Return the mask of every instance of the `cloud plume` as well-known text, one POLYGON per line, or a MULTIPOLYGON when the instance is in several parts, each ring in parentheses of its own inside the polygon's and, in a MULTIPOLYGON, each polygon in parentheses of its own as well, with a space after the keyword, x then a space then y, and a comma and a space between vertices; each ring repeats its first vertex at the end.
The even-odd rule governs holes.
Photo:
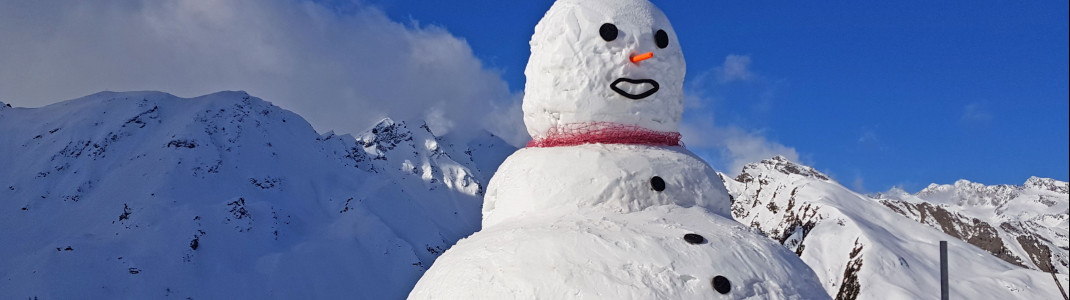
POLYGON ((746 101, 750 103, 764 103, 772 100, 771 86, 764 84, 742 86, 733 86, 734 83, 752 81, 760 77, 748 68, 752 57, 745 55, 728 55, 722 65, 700 73, 689 83, 685 102, 687 106, 681 126, 681 131, 684 141, 689 148, 721 171, 733 175, 740 173, 744 165, 780 155, 799 163, 799 155, 795 149, 781 144, 768 138, 762 130, 750 129, 733 124, 722 124, 715 122, 715 109, 725 107, 717 103, 721 101, 746 101), (748 90, 757 88, 758 93, 726 93, 725 90, 733 87, 748 90))
POLYGON ((158 90, 189 97, 225 90, 243 90, 305 116, 319 131, 357 132, 384 116, 400 119, 427 119, 435 132, 465 134, 485 127, 512 134, 513 143, 524 139, 523 130, 515 130, 519 122, 494 121, 485 116, 507 113, 519 98, 512 94, 498 71, 485 68, 465 41, 439 27, 402 24, 391 20, 376 8, 359 6, 344 13, 313 2, 281 0, 160 0, 76 1, 0 1, 0 89, 0 99, 13 105, 35 107, 104 90, 158 90))

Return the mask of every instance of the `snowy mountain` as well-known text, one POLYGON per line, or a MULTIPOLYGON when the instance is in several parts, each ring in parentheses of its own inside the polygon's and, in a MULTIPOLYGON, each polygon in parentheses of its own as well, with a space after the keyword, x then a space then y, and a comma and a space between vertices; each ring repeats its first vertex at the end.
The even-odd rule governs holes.
POLYGON ((1068 274, 1068 253, 1069 249, 1067 231, 1070 220, 1068 216, 1069 201, 1067 183, 1053 179, 1031 177, 1022 186, 1004 185, 989 186, 960 179, 952 185, 932 185, 913 195, 898 189, 874 196, 882 203, 896 212, 981 248, 1010 263, 1036 270, 1068 274))
MULTIPOLYGON (((781 156, 746 166, 737 178, 720 175, 733 196, 733 218, 757 229, 795 252, 815 271, 829 293, 838 299, 914 299, 939 297, 939 241, 948 240, 951 290, 952 297, 967 299, 1063 299, 1055 280, 1065 283, 1068 278, 1063 268, 1054 276, 1035 267, 1024 267, 993 255, 985 246, 995 241, 1016 240, 1018 236, 1034 237, 1038 240, 1047 239, 1062 250, 1051 248, 1053 252, 1066 253, 1066 201, 1065 184, 1046 180, 1032 180, 1024 187, 989 188, 963 182, 952 187, 936 186, 915 195, 882 196, 879 200, 853 192, 813 168, 791 162, 781 156), (1002 220, 1011 225, 1004 231, 1021 230, 1020 235, 992 237, 981 234, 992 230, 972 221, 945 225, 946 221, 932 221, 929 211, 919 212, 919 207, 942 207, 956 217, 986 218, 985 222, 1002 220), (1014 189, 1016 193, 987 192, 980 195, 973 192, 1006 189, 1014 189), (1039 186, 1053 186, 1055 189, 1040 189, 1039 186)), ((1016 248, 1010 253, 1020 257, 1029 251, 1016 248)))
POLYGON ((432 133, 426 125, 385 119, 361 135, 317 134, 302 117, 242 92, 224 92, 186 99, 159 92, 105 92, 40 108, 18 108, 0 104, 0 246, 0 294, 13 298, 71 299, 232 298, 345 298, 392 299, 404 297, 435 258, 461 238, 479 229, 482 194, 498 163, 516 149, 488 134, 458 146, 432 133))

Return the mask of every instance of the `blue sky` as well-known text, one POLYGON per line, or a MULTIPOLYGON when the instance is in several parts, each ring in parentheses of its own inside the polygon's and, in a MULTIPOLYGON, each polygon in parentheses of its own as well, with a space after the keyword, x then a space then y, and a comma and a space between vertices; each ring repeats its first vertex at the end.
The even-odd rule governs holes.
MULTIPOLYGON (((1068 79, 1068 5, 1066 1, 656 1, 673 23, 688 63, 687 106, 681 131, 687 146, 722 172, 738 174, 740 165, 781 154, 817 168, 859 192, 878 192, 898 185, 913 193, 931 183, 951 183, 960 178, 987 184, 1022 184, 1030 175, 1068 180, 1070 133, 1068 79)), ((243 90, 303 116, 320 132, 357 133, 385 117, 403 120, 426 120, 436 133, 462 136, 487 128, 519 146, 525 137, 519 109, 531 33, 552 1, 280 0, 148 0, 92 1, 39 0, 0 2, 0 101, 17 106, 36 107, 103 91, 158 90, 189 98, 223 90, 243 90)))
MULTIPOLYGON (((985 1, 759 1, 655 1, 673 21, 688 62, 688 91, 701 93, 707 105, 687 111, 688 117, 711 116, 718 126, 731 126, 796 150, 800 160, 832 175, 848 186, 865 192, 882 191, 897 185, 914 192, 931 182, 950 183, 961 178, 988 184, 1020 184, 1031 175, 1068 180, 1068 122, 1068 7, 1065 1, 985 1), (729 54, 747 58, 749 79, 726 82, 711 77, 724 65, 729 54)), ((370 0, 394 20, 442 27, 470 44, 474 52, 487 66, 499 70, 513 92, 523 90, 523 71, 529 53, 527 43, 535 25, 553 1, 452 1, 370 0)), ((716 163, 721 152, 714 149, 697 149, 707 159, 716 163)))

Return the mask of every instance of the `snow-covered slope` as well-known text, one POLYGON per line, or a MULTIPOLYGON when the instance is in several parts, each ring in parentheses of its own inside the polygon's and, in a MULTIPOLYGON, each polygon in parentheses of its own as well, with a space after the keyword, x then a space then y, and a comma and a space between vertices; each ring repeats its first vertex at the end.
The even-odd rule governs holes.
POLYGON ((349 298, 386 299, 403 298, 434 259, 461 238, 479 229, 481 199, 486 180, 504 157, 516 150, 491 135, 481 137, 466 145, 455 145, 432 134, 425 125, 411 125, 386 119, 359 136, 319 134, 299 116, 241 92, 225 92, 187 99, 157 92, 103 93, 38 108, 12 108, 0 103, 0 246, 0 294, 13 298, 69 299, 238 298, 349 298))
POLYGON ((1070 199, 1066 182, 1045 178, 1031 177, 1022 186, 1006 185, 995 185, 991 186, 960 180, 951 185, 931 185, 913 196, 898 188, 875 196, 882 203, 897 212, 975 245, 1013 264, 1047 272, 1054 270, 1060 274, 1068 274, 1068 234, 1070 199))
MULTIPOLYGON (((1051 274, 1014 265, 994 256, 986 251, 934 228, 900 215, 877 200, 853 192, 812 168, 791 162, 781 156, 746 166, 736 179, 721 175, 734 199, 733 215, 738 221, 756 228, 795 252, 816 272, 829 294, 839 299, 922 299, 939 297, 939 241, 946 240, 949 244, 951 297, 965 299, 1061 299, 1060 293, 1051 274)), ((1064 273, 1057 276, 1065 283, 1068 276, 1064 273)))

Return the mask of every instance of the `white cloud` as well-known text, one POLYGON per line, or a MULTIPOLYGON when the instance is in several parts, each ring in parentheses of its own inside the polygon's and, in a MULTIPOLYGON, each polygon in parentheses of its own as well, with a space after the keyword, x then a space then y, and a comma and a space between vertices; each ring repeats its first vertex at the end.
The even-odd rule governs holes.
POLYGON ((786 146, 768 139, 759 131, 750 131, 734 126, 721 126, 714 124, 712 118, 692 117, 685 120, 681 127, 681 133, 687 146, 716 167, 724 169, 718 170, 731 175, 738 175, 746 164, 753 163, 779 155, 783 156, 792 161, 800 162, 799 155, 794 148, 786 146))
POLYGON ((979 123, 983 123, 991 121, 993 119, 993 115, 988 108, 987 103, 981 102, 975 102, 967 104, 963 108, 963 112, 959 120, 963 122, 979 123))
POLYGON ((718 70, 718 78, 721 83, 727 83, 735 81, 748 81, 754 78, 756 75, 749 70, 751 59, 749 55, 727 55, 723 65, 718 70))
POLYGON ((716 101, 737 101, 770 102, 773 94, 769 85, 762 84, 753 87, 763 92, 751 96, 756 99, 739 99, 735 97, 726 100, 724 95, 725 84, 734 81, 750 81, 759 77, 748 68, 751 62, 750 56, 738 55, 728 55, 725 59, 724 65, 699 73, 687 85, 686 108, 680 130, 686 146, 722 172, 737 176, 745 165, 780 155, 797 162, 801 162, 798 153, 794 148, 783 145, 766 137, 762 130, 753 130, 729 124, 716 124, 713 117, 716 101), (715 74, 717 82, 710 81, 711 74, 715 74))
POLYGON ((856 175, 856 176, 852 183, 852 190, 859 193, 867 193, 867 189, 866 191, 864 184, 864 181, 862 177, 856 175))
POLYGON ((862 144, 869 143, 879 143, 879 140, 875 132, 871 130, 865 129, 863 129, 863 131, 862 135, 858 138, 858 143, 862 144))
MULTIPOLYGON (((385 116, 401 119, 429 119, 435 132, 463 134, 485 126, 506 133, 524 132, 511 127, 517 123, 492 122, 485 117, 508 112, 521 116, 507 109, 520 99, 511 93, 498 72, 484 68, 466 42, 437 27, 399 24, 372 7, 358 7, 343 14, 311 2, 280 0, 157 0, 79 1, 44 0, 40 1, 0 1, 0 96, 0 100, 19 106, 40 106, 105 90, 160 90, 187 97, 225 90, 243 90, 303 115, 320 131, 356 132, 385 116)), ((506 136, 516 141, 524 137, 506 136)))
POLYGON ((870 152, 885 152, 889 151, 889 147, 879 136, 876 129, 871 129, 865 127, 861 129, 861 133, 856 144, 858 150, 870 152))

